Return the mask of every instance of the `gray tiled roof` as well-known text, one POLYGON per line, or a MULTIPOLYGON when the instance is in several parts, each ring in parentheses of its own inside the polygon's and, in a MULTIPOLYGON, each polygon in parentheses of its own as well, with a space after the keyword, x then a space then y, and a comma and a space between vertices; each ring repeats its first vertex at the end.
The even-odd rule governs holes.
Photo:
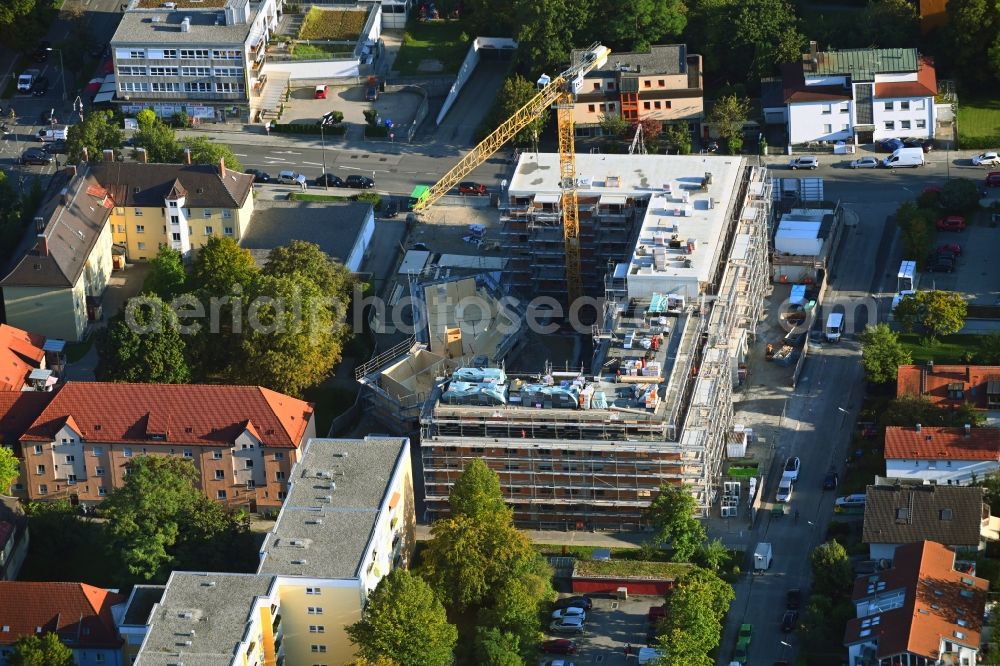
POLYGON ((159 666, 169 664, 228 666, 232 661, 237 646, 243 639, 253 606, 253 598, 269 594, 275 577, 247 574, 174 572, 168 581, 162 598, 152 612, 149 632, 143 644, 136 666, 159 666))
POLYGON ((241 244, 260 262, 266 259, 268 253, 276 247, 285 245, 294 240, 303 240, 315 243, 334 260, 345 263, 372 209, 371 204, 359 202, 327 203, 296 201, 258 201, 247 232, 241 244))
POLYGON ((246 24, 216 25, 218 17, 222 10, 216 7, 211 10, 186 9, 174 11, 168 11, 161 9, 134 9, 125 12, 111 41, 112 46, 156 46, 162 44, 189 44, 193 46, 242 46, 246 41, 258 10, 260 4, 252 4, 250 19, 246 24), (181 23, 185 17, 190 17, 190 32, 181 31, 181 23))
MULTIPOLYGON (((612 52, 606 63, 594 72, 603 73, 619 71, 626 68, 641 75, 650 75, 659 74, 668 75, 685 73, 687 69, 687 48, 684 43, 674 45, 652 45, 649 52, 612 52)), ((573 50, 571 57, 574 64, 579 62, 586 50, 573 50)))
POLYGON ((979 546, 984 492, 980 487, 929 485, 874 485, 867 488, 862 542, 870 544, 899 544, 925 540, 935 541, 950 546, 979 546))
POLYGON ((242 207, 253 188, 253 175, 227 169, 225 178, 221 177, 218 165, 155 164, 110 162, 100 162, 92 167, 93 176, 111 192, 116 205, 126 207, 164 207, 164 197, 179 183, 186 194, 185 208, 235 208, 242 207))
POLYGON ((308 442, 300 460, 291 471, 288 495, 274 527, 265 540, 259 572, 265 574, 296 575, 321 578, 344 579, 357 578, 394 471, 402 461, 405 438, 362 440, 313 439, 308 442))

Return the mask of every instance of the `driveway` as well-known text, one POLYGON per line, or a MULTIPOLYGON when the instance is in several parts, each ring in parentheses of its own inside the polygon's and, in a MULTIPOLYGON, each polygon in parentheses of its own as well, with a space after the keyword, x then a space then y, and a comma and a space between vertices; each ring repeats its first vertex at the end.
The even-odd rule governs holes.
POLYGON ((576 636, 553 634, 547 631, 545 640, 552 638, 570 638, 577 644, 577 653, 566 660, 580 666, 595 664, 614 666, 636 663, 639 648, 646 646, 648 623, 648 612, 651 606, 658 606, 664 603, 664 598, 653 596, 631 596, 626 600, 619 600, 609 596, 589 595, 593 602, 593 608, 587 614, 586 632, 576 636), (631 656, 625 657, 625 646, 630 646, 631 656))

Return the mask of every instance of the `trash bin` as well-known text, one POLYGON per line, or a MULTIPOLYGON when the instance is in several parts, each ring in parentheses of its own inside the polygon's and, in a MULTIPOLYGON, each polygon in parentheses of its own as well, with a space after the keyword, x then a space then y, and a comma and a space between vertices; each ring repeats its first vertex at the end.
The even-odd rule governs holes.
POLYGON ((627 587, 624 586, 617 588, 616 595, 618 600, 623 601, 628 599, 628 592, 627 587))

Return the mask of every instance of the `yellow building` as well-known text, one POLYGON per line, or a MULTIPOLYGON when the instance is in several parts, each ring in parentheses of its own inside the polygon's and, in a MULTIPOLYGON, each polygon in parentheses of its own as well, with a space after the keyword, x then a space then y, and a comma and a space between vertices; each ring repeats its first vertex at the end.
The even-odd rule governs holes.
POLYGON ((44 202, 35 216, 36 243, 1 281, 7 324, 45 337, 76 341, 81 338, 89 321, 98 315, 100 301, 112 273, 112 236, 107 222, 111 206, 111 198, 95 177, 92 169, 71 166, 55 175, 50 191, 56 193, 44 202))
MULTIPOLYGON (((130 627, 125 640, 133 645, 141 636, 141 647, 134 662, 137 666, 158 666, 192 662, 225 666, 271 666, 319 664, 337 666, 352 661, 355 651, 344 628, 360 619, 366 599, 382 578, 394 568, 408 566, 415 539, 415 513, 408 438, 356 440, 310 439, 292 472, 286 500, 274 526, 263 543, 258 574, 173 573, 159 600, 150 607, 145 627, 130 627)), ((125 609, 124 617, 145 614, 125 609)))
POLYGON ((113 243, 124 248, 129 262, 144 261, 154 257, 161 245, 169 246, 186 255, 205 244, 212 236, 228 236, 239 242, 244 238, 253 210, 253 176, 226 169, 223 163, 215 165, 165 164, 103 162, 91 168, 95 177, 111 194, 114 205, 109 219, 113 243))

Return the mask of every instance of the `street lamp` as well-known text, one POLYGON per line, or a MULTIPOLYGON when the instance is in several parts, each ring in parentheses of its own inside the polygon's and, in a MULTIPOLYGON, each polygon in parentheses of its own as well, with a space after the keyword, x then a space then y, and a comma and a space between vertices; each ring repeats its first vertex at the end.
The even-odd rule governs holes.
POLYGON ((62 98, 65 103, 67 98, 66 91, 65 75, 65 71, 63 63, 63 57, 62 50, 57 48, 51 47, 46 47, 46 51, 56 51, 59 55, 61 80, 62 86, 62 98))
POLYGON ((77 96, 73 103, 73 110, 78 112, 79 118, 82 124, 84 117, 83 111, 84 107, 81 97, 77 96))
POLYGON ((323 166, 323 172, 324 190, 328 192, 329 186, 329 176, 327 172, 325 157, 325 140, 324 125, 321 119, 320 125, 321 135, 321 151, 323 166))

